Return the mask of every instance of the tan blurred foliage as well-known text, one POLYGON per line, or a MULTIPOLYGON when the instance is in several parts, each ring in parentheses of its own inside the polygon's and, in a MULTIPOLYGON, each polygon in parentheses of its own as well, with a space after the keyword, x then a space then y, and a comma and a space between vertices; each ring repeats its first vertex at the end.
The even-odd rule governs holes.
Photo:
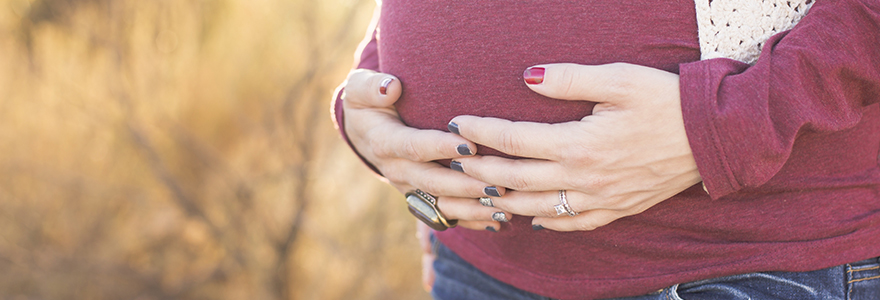
POLYGON ((375 4, 368 0, 2 0, 0 6, 0 221, 0 299, 426 299, 419 282, 419 253, 413 234, 414 222, 402 205, 402 197, 369 175, 334 132, 327 112, 332 91, 351 67, 352 53, 364 32, 375 4))

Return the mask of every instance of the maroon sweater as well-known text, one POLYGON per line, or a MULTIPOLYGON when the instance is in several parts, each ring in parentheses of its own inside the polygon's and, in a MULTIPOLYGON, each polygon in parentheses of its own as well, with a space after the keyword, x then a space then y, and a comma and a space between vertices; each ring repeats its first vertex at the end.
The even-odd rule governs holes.
MULTIPOLYGON (((457 228, 437 233, 441 241, 474 266, 498 279, 522 289, 555 298, 586 299, 628 296, 647 293, 677 283, 746 272, 813 270, 880 255, 880 105, 880 4, 876 1, 818 0, 805 18, 793 30, 776 35, 767 42, 757 64, 752 66, 726 59, 700 60, 693 0, 642 2, 606 0, 550 4, 546 1, 483 1, 383 0, 378 35, 362 50, 358 66, 397 75, 405 87, 397 109, 409 126, 444 130, 449 119, 464 114, 543 122, 576 121, 591 111, 592 103, 551 100, 530 91, 520 77, 526 67, 541 63, 566 62, 585 64, 628 62, 680 73, 683 114, 690 143, 709 195, 697 185, 643 212, 589 232, 532 231, 529 217, 516 217, 496 233, 457 228)), ((335 115, 341 126, 341 102, 337 101, 335 115)), ((481 146, 477 152, 484 155, 499 153, 481 146)))

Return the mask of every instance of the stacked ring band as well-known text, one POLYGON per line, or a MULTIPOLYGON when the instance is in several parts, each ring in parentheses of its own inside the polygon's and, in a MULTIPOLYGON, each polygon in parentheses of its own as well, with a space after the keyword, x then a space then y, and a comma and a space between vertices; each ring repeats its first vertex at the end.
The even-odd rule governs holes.
POLYGON ((494 204, 492 199, 488 197, 481 197, 480 199, 479 197, 480 204, 486 207, 494 207, 494 204))
POLYGON ((416 189, 405 194, 409 212, 417 218, 433 229, 438 231, 442 231, 457 226, 457 220, 448 220, 442 213, 437 206, 437 199, 433 196, 423 191, 416 189))
POLYGON ((560 204, 553 206, 556 211, 557 215, 567 214, 570 216, 575 216, 580 213, 573 211, 568 202, 567 199, 565 190, 559 190, 558 194, 560 200, 560 204))

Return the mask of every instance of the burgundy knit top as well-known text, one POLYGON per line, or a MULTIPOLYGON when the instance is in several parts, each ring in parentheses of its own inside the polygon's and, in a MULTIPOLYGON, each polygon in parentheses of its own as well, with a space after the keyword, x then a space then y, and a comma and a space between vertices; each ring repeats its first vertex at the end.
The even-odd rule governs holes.
MULTIPOLYGON (((701 60, 693 0, 646 2, 609 0, 587 1, 490 1, 383 0, 378 34, 361 54, 359 66, 396 75, 405 88, 397 107, 404 122, 413 127, 445 130, 451 118, 463 114, 552 123, 577 120, 590 113, 591 103, 553 100, 531 92, 522 81, 522 71, 533 64, 561 62, 585 64, 628 62, 680 73, 683 114, 690 144, 709 194, 697 185, 645 211, 589 232, 532 231, 529 217, 516 217, 496 233, 456 228, 436 234, 442 242, 467 261, 493 277, 527 291, 561 299, 591 299, 629 296, 648 293, 677 283, 747 272, 814 270, 880 255, 880 105, 880 3, 850 0, 817 0, 807 16, 793 29, 769 39, 758 62, 753 66, 726 59, 701 60)), ((337 101, 335 114, 341 126, 341 102, 337 101)), ((499 154, 491 149, 479 147, 480 155, 499 154)))

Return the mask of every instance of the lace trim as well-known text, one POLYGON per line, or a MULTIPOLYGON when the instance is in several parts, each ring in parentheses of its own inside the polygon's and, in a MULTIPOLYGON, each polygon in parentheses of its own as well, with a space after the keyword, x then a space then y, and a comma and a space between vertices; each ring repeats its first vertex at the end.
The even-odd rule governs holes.
POLYGON ((701 59, 708 59, 722 57, 738 60, 750 64, 754 64, 758 57, 765 41, 775 34, 790 29, 799 22, 813 4, 812 0, 695 0, 701 52, 701 59))

